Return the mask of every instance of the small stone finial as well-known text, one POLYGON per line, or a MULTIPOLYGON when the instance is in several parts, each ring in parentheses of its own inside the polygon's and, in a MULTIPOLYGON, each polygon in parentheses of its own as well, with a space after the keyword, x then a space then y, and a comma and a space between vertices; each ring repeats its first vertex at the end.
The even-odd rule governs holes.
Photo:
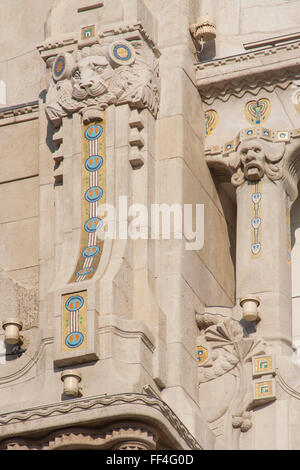
POLYGON ((190 28, 190 31, 194 39, 194 40, 208 42, 206 41, 214 40, 216 37, 216 26, 214 21, 212 17, 207 16, 203 16, 198 18, 197 23, 193 24, 190 28))

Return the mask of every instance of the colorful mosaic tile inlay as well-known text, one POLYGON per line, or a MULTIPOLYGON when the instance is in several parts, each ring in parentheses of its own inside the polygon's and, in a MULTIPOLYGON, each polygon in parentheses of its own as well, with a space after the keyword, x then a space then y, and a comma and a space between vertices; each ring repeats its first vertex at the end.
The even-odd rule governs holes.
POLYGON ((208 350, 205 348, 201 346, 197 346, 197 360, 198 364, 201 364, 205 362, 208 357, 208 350))
POLYGON ((81 184, 82 198, 82 223, 81 234, 80 253, 75 270, 69 282, 77 282, 91 279, 96 271, 102 255, 104 240, 104 226, 103 221, 99 216, 99 206, 105 204, 106 194, 105 133, 105 117, 101 123, 96 122, 86 125, 82 124, 82 180, 81 184))
POLYGON ((86 345, 87 313, 87 291, 82 291, 77 293, 62 295, 62 348, 63 352, 70 352, 70 350, 74 350, 85 349, 86 345))
POLYGON ((216 128, 218 121, 218 116, 216 111, 214 110, 209 110, 205 112, 206 131, 206 136, 208 136, 212 134, 216 128))
POLYGON ((248 120, 251 124, 258 125, 265 121, 268 117, 270 113, 270 101, 266 98, 262 98, 262 99, 251 101, 246 104, 246 116, 248 120))
POLYGON ((116 41, 111 44, 108 51, 109 56, 111 60, 115 63, 119 65, 131 65, 135 60, 135 51, 131 44, 128 41, 124 40, 119 40, 121 41, 116 41))
POLYGON ((262 183, 261 181, 257 182, 251 182, 251 188, 252 210, 251 228, 252 230, 252 240, 251 247, 252 257, 259 257, 261 254, 261 226, 262 222, 261 213, 261 203, 262 195, 261 191, 262 183))
POLYGON ((255 398, 259 399, 260 398, 271 397, 274 395, 273 386, 273 381, 263 381, 265 382, 261 382, 255 383, 255 398))
POLYGON ((262 357, 257 357, 253 359, 254 363, 254 367, 253 372, 256 375, 261 375, 271 373, 273 372, 273 365, 272 356, 260 356, 262 357))
POLYGON ((64 55, 62 54, 58 56, 54 63, 53 67, 53 71, 54 79, 58 80, 63 76, 66 66, 66 60, 64 55))
POLYGON ((91 38, 95 37, 95 26, 93 25, 94 26, 90 26, 83 28, 82 27, 81 34, 81 38, 82 40, 91 38))

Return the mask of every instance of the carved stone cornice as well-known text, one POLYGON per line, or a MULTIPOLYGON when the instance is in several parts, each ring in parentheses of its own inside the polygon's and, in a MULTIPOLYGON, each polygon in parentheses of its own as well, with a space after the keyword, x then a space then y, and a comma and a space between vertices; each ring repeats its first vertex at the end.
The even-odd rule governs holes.
POLYGON ((0 127, 3 126, 15 123, 16 122, 20 122, 37 119, 38 117, 39 105, 38 101, 29 102, 7 107, 0 108, 0 127))
POLYGON ((55 428, 64 427, 78 424, 82 425, 91 422, 100 422, 105 417, 106 421, 117 418, 129 420, 139 416, 139 421, 141 421, 146 425, 149 421, 153 427, 163 433, 167 439, 173 441, 175 448, 201 450, 202 446, 195 439, 184 425, 165 402, 155 397, 147 395, 132 393, 127 393, 118 395, 102 396, 81 399, 75 399, 71 401, 36 407, 30 409, 17 411, 6 413, 0 415, 0 431, 2 439, 6 439, 11 436, 19 435, 22 439, 31 432, 38 431, 41 433, 49 431, 55 428))
MULTIPOLYGON (((154 41, 141 23, 137 22, 138 23, 120 23, 104 29, 98 34, 98 38, 96 40, 114 36, 125 35, 123 39, 133 39, 131 34, 128 38, 128 33, 139 33, 140 35, 148 45, 157 58, 161 56, 160 52, 156 46, 154 41)), ((58 53, 63 51, 68 52, 72 52, 77 48, 80 41, 80 37, 78 32, 78 37, 73 36, 57 38, 51 38, 43 43, 36 46, 41 56, 45 62, 50 58, 56 56, 58 53)))
POLYGON ((14 438, 3 441, 0 445, 0 450, 71 450, 80 448, 105 450, 109 449, 128 450, 153 450, 156 448, 157 434, 153 429, 138 423, 131 423, 125 422, 115 424, 107 427, 98 429, 88 428, 71 428, 58 430, 40 439, 30 439, 14 438))
POLYGON ((276 88, 287 89, 293 82, 293 81, 300 78, 299 54, 300 44, 299 40, 292 43, 258 50, 237 55, 196 64, 196 82, 203 101, 207 104, 211 105, 214 101, 218 99, 224 102, 228 101, 231 96, 241 98, 246 92, 256 97, 261 90, 272 91, 276 88))

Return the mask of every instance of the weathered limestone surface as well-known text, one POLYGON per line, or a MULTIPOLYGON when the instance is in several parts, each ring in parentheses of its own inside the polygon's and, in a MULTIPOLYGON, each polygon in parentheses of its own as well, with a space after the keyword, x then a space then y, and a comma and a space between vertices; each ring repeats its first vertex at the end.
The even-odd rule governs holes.
MULTIPOLYGON (((299 40, 297 34, 300 0, 102 0, 2 0, 0 23, 11 25, 1 39, 0 79, 6 84, 6 102, 0 107, 0 274, 1 322, 10 318, 23 321, 19 345, 6 345, 4 329, 0 330, 0 449, 65 449, 85 448, 108 449, 299 449, 300 325, 298 320, 299 292, 299 199, 298 195, 300 139, 299 40), (127 226, 132 230, 142 207, 150 214, 154 204, 190 206, 195 219, 197 203, 204 206, 204 245, 189 251, 187 234, 181 226, 160 227, 155 239, 150 221, 140 215, 140 238, 127 238, 127 226), (116 238, 101 240, 102 227, 94 231, 102 199, 116 209, 116 238), (216 39, 203 44, 195 40, 191 27, 207 14, 216 25, 216 39), (82 378, 73 397, 66 396, 61 373, 72 370, 82 378), (247 321, 247 309, 253 308, 255 321, 247 321)), ((115 218, 109 212, 107 225, 112 228, 115 218)))

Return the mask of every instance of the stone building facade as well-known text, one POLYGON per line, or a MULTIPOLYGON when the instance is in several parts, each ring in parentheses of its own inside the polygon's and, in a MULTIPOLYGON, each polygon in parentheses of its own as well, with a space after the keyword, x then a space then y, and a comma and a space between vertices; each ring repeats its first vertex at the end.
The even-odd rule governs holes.
POLYGON ((300 449, 300 323, 299 318, 300 206, 298 191, 300 147, 300 0, 9 0, 2 0, 1 19, 7 33, 1 37, 0 88, 0 319, 3 325, 0 336, 0 449, 168 449, 189 450, 236 449, 300 449), (141 212, 152 215, 159 204, 174 214, 171 226, 154 228, 141 212), (194 229, 186 230, 184 216, 178 226, 181 209, 192 217, 194 229))

